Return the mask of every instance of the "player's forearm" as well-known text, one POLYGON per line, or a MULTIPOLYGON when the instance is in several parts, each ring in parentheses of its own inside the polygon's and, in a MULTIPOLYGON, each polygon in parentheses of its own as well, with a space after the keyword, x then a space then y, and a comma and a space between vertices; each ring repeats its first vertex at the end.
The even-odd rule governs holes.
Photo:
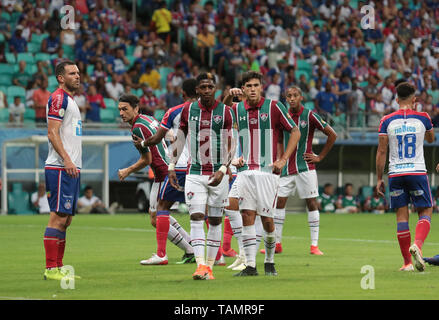
POLYGON ((233 94, 232 96, 229 92, 224 98, 223 100, 223 104, 227 105, 228 106, 232 106, 233 102, 233 94))
POLYGON ((296 127, 292 129, 287 146, 285 151, 282 155, 280 159, 286 161, 290 158, 296 148, 300 138, 300 132, 297 127, 296 127))
POLYGON ((323 160, 332 148, 337 138, 337 135, 333 129, 331 127, 331 129, 328 134, 326 143, 325 144, 319 155, 321 161, 322 160, 323 160))
POLYGON ((150 137, 147 138, 144 143, 145 146, 149 146, 156 145, 165 137, 167 130, 163 129, 164 128, 159 128, 155 134, 150 137))
POLYGON ((182 129, 178 130, 178 131, 176 139, 172 145, 174 147, 173 151, 170 155, 170 163, 175 165, 180 157, 183 151, 185 143, 186 143, 186 134, 182 129))
POLYGON ((377 180, 382 180, 385 166, 386 157, 387 155, 381 152, 378 152, 376 158, 376 170, 377 180))
POLYGON ((137 162, 127 168, 129 174, 131 174, 140 170, 144 168, 148 165, 151 164, 143 158, 140 158, 137 162))

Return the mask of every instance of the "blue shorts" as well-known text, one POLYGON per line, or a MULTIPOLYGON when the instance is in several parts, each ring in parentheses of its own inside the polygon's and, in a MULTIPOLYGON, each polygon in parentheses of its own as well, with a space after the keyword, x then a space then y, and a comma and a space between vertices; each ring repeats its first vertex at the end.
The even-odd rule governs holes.
POLYGON ((67 174, 64 170, 50 169, 45 169, 45 177, 46 189, 51 213, 52 212, 62 213, 72 215, 74 215, 76 210, 78 197, 80 192, 80 173, 77 178, 73 178, 67 174))
MULTIPOLYGON (((185 195, 183 190, 182 188, 182 191, 177 190, 170 184, 168 176, 166 176, 165 179, 162 184, 159 194, 159 199, 174 202, 178 202, 185 203, 185 195)), ((179 186, 183 187, 184 188, 185 185, 186 171, 176 171, 177 178, 179 186)))
POLYGON ((402 175, 404 176, 389 177, 390 206, 391 209, 407 206, 411 202, 415 208, 426 207, 432 207, 432 197, 427 175, 402 175))

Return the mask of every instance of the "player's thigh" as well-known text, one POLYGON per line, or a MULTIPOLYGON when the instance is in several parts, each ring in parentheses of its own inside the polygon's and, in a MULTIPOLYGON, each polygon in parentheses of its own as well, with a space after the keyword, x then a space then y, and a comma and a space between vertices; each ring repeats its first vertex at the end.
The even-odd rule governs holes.
POLYGON ((295 196, 297 187, 296 182, 297 175, 287 175, 289 176, 284 176, 279 178, 279 184, 278 197, 284 198, 288 198, 290 196, 295 196))
POLYGON ((157 210, 158 203, 159 197, 159 192, 162 185, 162 182, 153 182, 150 193, 149 206, 149 211, 152 212, 156 212, 157 210))
POLYGON ((410 201, 409 191, 405 181, 404 176, 398 176, 396 177, 389 177, 389 186, 390 204, 390 208, 395 209, 407 206, 410 201))
MULTIPOLYGON (((170 184, 168 176, 166 176, 160 189, 159 195, 159 199, 172 202, 178 202, 182 203, 186 201, 185 200, 184 188, 182 187, 182 190, 178 190, 176 189, 170 184)), ((184 186, 185 184, 186 173, 177 171, 177 178, 179 186, 180 186, 184 186)))
POLYGON ((208 199, 208 189, 207 184, 208 176, 196 175, 190 174, 186 176, 185 187, 185 199, 190 214, 199 213, 205 213, 208 199))
POLYGON ((216 187, 208 186, 208 197, 207 204, 211 207, 224 207, 228 206, 229 202, 228 200, 229 190, 228 176, 224 175, 222 180, 216 187))
POLYGON ((257 211, 259 215, 264 216, 269 218, 273 218, 277 200, 279 183, 280 176, 270 173, 261 172, 257 174, 255 186, 257 197, 257 211))
POLYGON ((317 174, 315 170, 311 170, 309 171, 303 172, 298 174, 296 180, 296 184, 298 192, 300 199, 305 199, 316 198, 318 195, 318 183, 317 174))
POLYGON ((431 208, 433 204, 432 198, 431 191, 427 175, 417 175, 415 176, 406 176, 407 183, 409 189, 410 197, 415 208, 431 208))
POLYGON ((74 178, 70 176, 63 170, 45 170, 45 175, 46 189, 50 210, 52 212, 65 214, 73 216, 75 214, 77 201, 79 195, 80 183, 80 176, 74 178))
POLYGON ((230 203, 230 198, 234 198, 239 199, 238 186, 238 176, 236 176, 233 180, 230 186, 229 193, 228 198, 229 196, 229 201, 230 203))
POLYGON ((256 181, 254 174, 251 170, 247 170, 239 173, 239 178, 237 181, 237 185, 239 201, 239 210, 246 210, 257 211, 257 197, 256 190, 254 186, 256 181))

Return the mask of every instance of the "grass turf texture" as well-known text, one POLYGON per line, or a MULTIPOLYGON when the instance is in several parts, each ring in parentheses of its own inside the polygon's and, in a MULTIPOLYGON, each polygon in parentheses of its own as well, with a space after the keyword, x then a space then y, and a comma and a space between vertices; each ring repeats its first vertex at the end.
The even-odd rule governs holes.
MULTIPOLYGON (((169 266, 141 266, 138 261, 149 257, 156 249, 155 232, 145 215, 128 215, 76 215, 67 233, 67 242, 64 264, 73 266, 82 279, 76 281, 74 290, 63 290, 58 281, 43 281, 43 275, 45 262, 43 240, 43 235, 49 216, 0 216, 1 261, 0 266, 0 299, 145 299, 149 300, 160 299, 195 300, 213 299, 218 300, 251 299, 437 299, 439 268, 427 265, 426 273, 397 271, 403 263, 396 237, 396 223, 394 214, 378 215, 365 214, 343 215, 321 215, 319 245, 325 256, 310 256, 309 251, 309 231, 306 214, 287 215, 284 230, 283 245, 284 253, 274 256, 279 277, 268 277, 264 275, 263 263, 264 255, 257 253, 258 277, 240 278, 231 276, 237 272, 221 267, 214 267, 214 281, 195 281, 190 277, 195 270, 195 264, 175 265, 182 255, 182 251, 168 241, 169 266), (361 268, 365 265, 373 266, 375 274, 375 290, 363 290, 360 285, 362 277, 361 268)), ((439 254, 439 237, 433 216, 431 230, 423 249, 424 257, 439 254)), ((189 231, 189 216, 176 213, 175 218, 189 231)), ((417 215, 410 215, 410 226, 413 241, 417 215)), ((235 258, 226 258, 228 266, 235 258)), ((232 246, 237 249, 236 239, 233 239, 232 246)))

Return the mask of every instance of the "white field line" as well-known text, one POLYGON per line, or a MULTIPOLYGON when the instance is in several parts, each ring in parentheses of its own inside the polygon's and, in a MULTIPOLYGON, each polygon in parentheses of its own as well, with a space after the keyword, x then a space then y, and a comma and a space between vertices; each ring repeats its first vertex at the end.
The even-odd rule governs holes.
POLYGON ((46 300, 44 299, 33 298, 19 297, 14 297, 0 296, 0 300, 46 300))
MULTIPOLYGON (((72 228, 86 230, 92 230, 115 231, 140 232, 152 233, 153 231, 155 234, 155 230, 147 229, 136 228, 132 228, 104 227, 80 226, 72 226, 72 228)), ((324 238, 320 237, 320 242, 321 240, 328 241, 348 241, 355 242, 372 243, 391 244, 395 244, 399 243, 395 240, 378 240, 364 239, 342 238, 324 238)), ((39 228, 43 229, 46 227, 41 225, 25 224, 22 225, 18 224, 0 224, 0 227, 16 227, 39 228)), ((309 239, 308 237, 286 236, 284 234, 283 238, 299 240, 305 240, 309 239)), ((435 243, 426 241, 423 245, 434 246, 439 246, 439 243, 435 243)))

